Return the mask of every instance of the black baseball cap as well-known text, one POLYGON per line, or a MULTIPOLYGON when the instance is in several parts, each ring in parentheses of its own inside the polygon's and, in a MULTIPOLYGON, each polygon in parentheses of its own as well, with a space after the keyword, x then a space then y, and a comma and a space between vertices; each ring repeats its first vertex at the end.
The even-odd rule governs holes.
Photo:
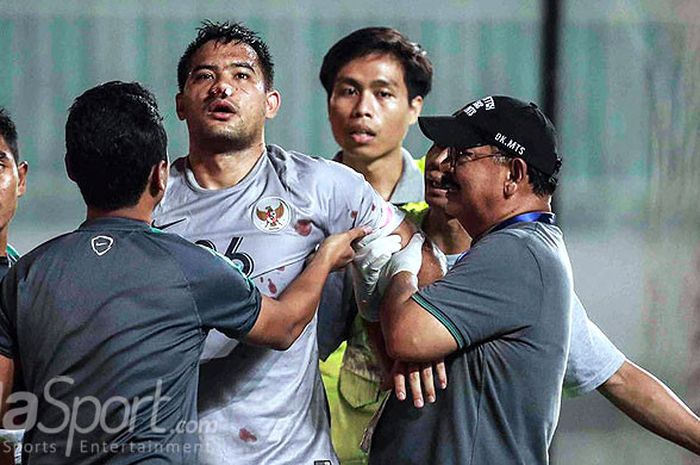
POLYGON ((556 130, 551 122, 534 103, 527 103, 511 97, 503 96, 489 96, 471 102, 450 116, 433 116, 419 117, 419 126, 426 137, 443 147, 468 148, 483 145, 496 145, 507 154, 524 159, 528 163, 549 176, 556 177, 562 161, 557 152, 556 130))

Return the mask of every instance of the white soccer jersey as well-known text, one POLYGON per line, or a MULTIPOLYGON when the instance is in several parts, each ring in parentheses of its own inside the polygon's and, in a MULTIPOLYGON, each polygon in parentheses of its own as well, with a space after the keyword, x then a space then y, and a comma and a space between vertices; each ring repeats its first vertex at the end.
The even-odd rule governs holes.
MULTIPOLYGON (((326 236, 362 225, 370 225, 382 235, 390 233, 400 224, 402 215, 382 199, 360 175, 340 164, 284 150, 272 144, 248 175, 234 187, 209 191, 198 185, 184 157, 171 165, 168 188, 164 199, 154 213, 155 226, 214 248, 239 263, 263 294, 275 297, 301 272, 305 259, 326 236)), ((331 444, 325 397, 318 369, 318 353, 316 339, 316 317, 288 351, 277 351, 236 343, 219 334, 209 334, 203 358, 210 360, 200 366, 199 407, 201 448, 200 459, 203 464, 256 464, 324 465, 338 463, 331 444)))

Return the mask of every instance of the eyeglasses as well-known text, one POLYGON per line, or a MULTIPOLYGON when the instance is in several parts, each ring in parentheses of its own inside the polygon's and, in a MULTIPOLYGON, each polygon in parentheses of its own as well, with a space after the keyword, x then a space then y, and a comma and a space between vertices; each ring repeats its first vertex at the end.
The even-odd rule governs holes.
POLYGON ((449 164, 451 168, 471 162, 487 158, 503 157, 507 156, 500 152, 496 152, 485 154, 476 154, 471 150, 474 148, 461 148, 449 147, 447 157, 445 162, 449 164))

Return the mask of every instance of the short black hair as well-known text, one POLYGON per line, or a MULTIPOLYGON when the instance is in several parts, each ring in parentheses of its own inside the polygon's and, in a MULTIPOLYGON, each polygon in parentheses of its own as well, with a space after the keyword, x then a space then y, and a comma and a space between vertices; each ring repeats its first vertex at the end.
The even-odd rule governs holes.
POLYGON ((258 34, 241 23, 223 22, 213 22, 206 19, 197 30, 197 36, 187 47, 178 64, 177 75, 179 92, 183 92, 191 66, 192 56, 206 43, 213 40, 221 44, 227 44, 233 42, 246 44, 256 52, 263 74, 266 90, 270 90, 273 86, 274 78, 274 64, 268 46, 258 34))
POLYGON ((0 134, 9 148, 16 162, 18 162, 20 158, 18 143, 18 137, 16 127, 9 114, 3 107, 0 107, 0 134))
POLYGON ((369 27, 354 31, 334 44, 324 57, 319 77, 330 99, 337 75, 341 68, 354 59, 373 54, 385 54, 395 57, 403 67, 405 84, 407 88, 409 101, 413 100, 416 96, 426 97, 429 93, 432 85, 433 66, 427 55, 426 51, 417 43, 409 41, 407 37, 397 30, 389 27, 369 27))
POLYGON ((109 211, 136 205, 144 191, 153 167, 167 158, 167 138, 154 96, 137 82, 128 83, 113 81, 89 89, 77 98, 70 108, 66 125, 66 165, 70 176, 78 185, 85 202, 89 206, 109 211))
POLYGON ((541 197, 553 195, 558 183, 558 168, 556 173, 552 175, 548 175, 536 168, 528 164, 527 171, 528 178, 533 190, 533 193, 541 197))
MULTIPOLYGON (((555 192, 558 182, 559 173, 562 163, 561 158, 555 168, 555 172, 551 175, 546 174, 542 171, 536 168, 525 160, 527 164, 527 175, 534 194, 541 197, 550 196, 555 192)), ((496 150, 493 154, 500 156, 493 159, 497 163, 503 163, 518 157, 515 155, 502 150, 499 147, 495 146, 496 150)))

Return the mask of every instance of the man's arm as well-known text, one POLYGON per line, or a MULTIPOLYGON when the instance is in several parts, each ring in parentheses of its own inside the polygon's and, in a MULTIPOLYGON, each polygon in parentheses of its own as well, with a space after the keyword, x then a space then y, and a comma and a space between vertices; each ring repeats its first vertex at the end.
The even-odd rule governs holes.
POLYGON ((381 325, 387 351, 391 358, 399 360, 418 362, 428 362, 443 358, 459 348, 457 341, 442 323, 410 298, 418 290, 416 276, 406 271, 402 271, 392 277, 381 304, 380 317, 381 325))
POLYGON ((347 264, 355 256, 350 243, 368 234, 369 228, 356 228, 347 232, 330 236, 323 242, 304 270, 285 290, 277 299, 263 296, 260 313, 253 327, 244 340, 249 343, 266 346, 279 350, 285 350, 291 346, 312 319, 318 306, 325 281, 328 275, 333 269, 347 264))
POLYGON ((642 426, 652 432, 687 449, 700 456, 700 419, 666 386, 651 374, 629 361, 625 361, 618 371, 599 387, 598 391, 629 417, 642 426))
MULTIPOLYGON (((421 251, 421 257, 420 268, 417 276, 419 288, 433 283, 445 274, 439 260, 435 255, 431 241, 425 239, 421 251)), ((365 325, 367 329, 370 342, 372 347, 380 361, 383 368, 386 374, 390 374, 394 367, 394 361, 387 353, 383 335, 380 324, 376 322, 365 321, 365 325)), ((444 369, 439 375, 440 381, 443 381, 444 375, 444 369)), ((435 363, 442 364, 441 360, 435 363)))

